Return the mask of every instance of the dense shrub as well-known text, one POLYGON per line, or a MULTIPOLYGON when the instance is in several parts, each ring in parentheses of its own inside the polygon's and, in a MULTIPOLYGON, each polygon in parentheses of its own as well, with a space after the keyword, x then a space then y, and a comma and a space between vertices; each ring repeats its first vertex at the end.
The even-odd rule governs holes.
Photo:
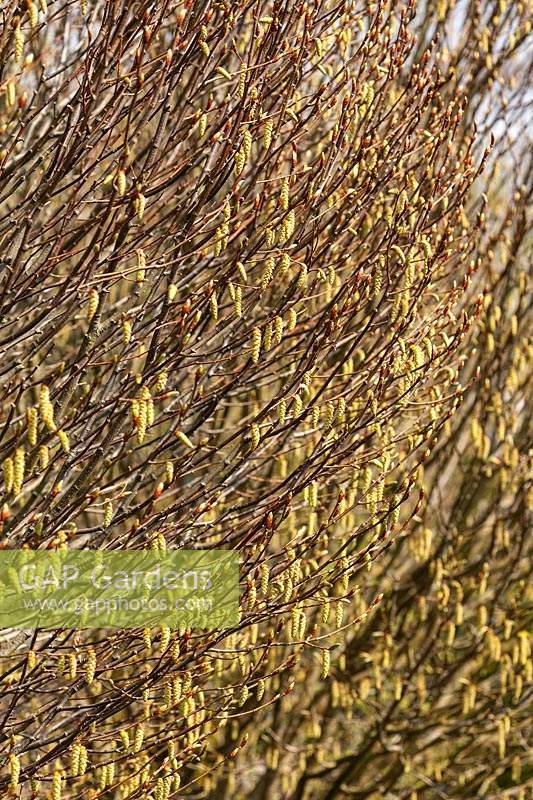
POLYGON ((533 669, 528 638, 531 505, 531 299, 527 258, 531 253, 531 151, 527 133, 530 5, 506 0, 415 2, 86 0, 79 3, 5 0, 0 21, 0 377, 1 541, 4 548, 235 548, 242 565, 242 619, 234 630, 4 632, 1 661, 0 787, 18 797, 87 798, 247 797, 256 798, 524 798, 533 772, 528 762, 527 713, 533 669))

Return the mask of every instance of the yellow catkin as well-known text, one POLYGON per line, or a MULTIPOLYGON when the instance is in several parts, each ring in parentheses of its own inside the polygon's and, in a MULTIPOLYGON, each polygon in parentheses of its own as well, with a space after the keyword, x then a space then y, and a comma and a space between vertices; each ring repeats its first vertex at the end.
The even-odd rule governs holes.
POLYGON ((282 278, 288 271, 291 264, 291 256, 287 253, 282 253, 279 264, 279 277, 282 278))
POLYGON ((138 724, 135 729, 133 745, 133 752, 136 753, 140 752, 142 748, 144 736, 144 732, 142 724, 138 724))
POLYGON ((75 742, 71 747, 70 756, 70 775, 73 777, 78 777, 80 770, 80 763, 81 745, 79 742, 75 742))
POLYGON ((401 215, 405 209, 408 202, 408 197, 406 191, 403 189, 398 198, 397 205, 397 212, 401 215))
POLYGON ((9 457, 4 460, 3 465, 3 472, 4 486, 6 494, 10 494, 13 488, 14 478, 14 464, 12 458, 9 457))
POLYGON ((62 785, 63 781, 62 774, 60 770, 55 770, 53 774, 52 783, 52 787, 51 792, 52 800, 61 800, 62 789, 62 785))
POLYGON ((143 248, 136 249, 137 269, 136 278, 136 282, 138 286, 142 286, 143 282, 145 278, 146 266, 146 258, 143 248))
POLYGON ((165 481, 167 484, 171 484, 173 480, 174 476, 174 467, 172 462, 171 461, 167 461, 165 465, 165 481))
POLYGON ((268 565, 262 564, 260 568, 260 586, 262 594, 266 595, 268 591, 270 571, 268 565))
POLYGON ((33 407, 27 409, 26 413, 28 441, 31 446, 35 446, 37 441, 38 409, 33 407))
POLYGON ((205 133, 207 125, 207 115, 203 112, 202 112, 198 120, 198 132, 200 137, 203 137, 205 133))
POLYGON ((79 763, 78 772, 78 776, 83 776, 87 770, 88 758, 88 753, 87 748, 83 745, 80 746, 79 763))
POLYGON ((70 680, 75 680, 77 673, 77 659, 76 654, 72 653, 70 655, 69 653, 68 674, 70 680))
POLYGON ((505 758, 506 750, 506 727, 504 719, 499 719, 497 725, 499 759, 505 758))
POLYGON ((446 639, 448 647, 452 645, 455 639, 456 627, 453 621, 449 621, 446 627, 447 633, 446 639))
POLYGON ((39 415, 49 430, 54 431, 56 430, 54 419, 53 405, 49 397, 49 391, 48 387, 44 385, 40 387, 39 398, 39 415))
POLYGON ((9 759, 10 781, 10 785, 12 789, 17 789, 19 783, 20 771, 21 770, 19 757, 15 754, 10 754, 9 759))
POLYGON ((134 207, 135 213, 139 222, 143 220, 145 209, 146 200, 143 194, 139 193, 135 198, 134 203, 134 207))
POLYGON ((402 696, 402 689, 403 691, 402 681, 400 677, 396 676, 394 680, 394 697, 396 701, 400 700, 402 696))
POLYGON ((288 331, 292 331, 295 329, 297 321, 297 314, 296 309, 292 308, 288 310, 287 327, 288 331))
POLYGON ((283 177, 280 192, 280 204, 283 210, 289 210, 289 181, 287 177, 283 177))
POLYGON ((526 666, 527 663, 531 654, 531 646, 528 631, 520 631, 517 635, 519 642, 519 661, 521 665, 526 666))
POLYGON ((396 254, 402 263, 405 264, 406 259, 403 250, 397 245, 391 245, 391 250, 396 253, 396 254))
POLYGON ((304 263, 300 270, 296 286, 297 291, 303 288, 307 284, 308 272, 307 267, 304 263))
POLYGON ((118 196, 123 196, 126 191, 126 175, 123 169, 118 169, 116 176, 116 188, 118 196))
POLYGON ((110 526, 113 516, 113 506, 111 500, 106 499, 104 503, 104 512, 103 527, 106 528, 110 526))
POLYGON ((321 677, 324 679, 328 677, 330 668, 330 651, 326 649, 322 651, 322 654, 321 677))
POLYGON ((39 393, 39 411, 42 419, 45 420, 47 411, 50 403, 49 390, 47 386, 41 385, 39 393))
POLYGON ((31 0, 27 0, 27 9, 29 22, 32 29, 36 27, 38 23, 38 10, 36 4, 31 0))
POLYGON ((153 424, 154 420, 155 412, 153 399, 150 392, 149 388, 145 385, 141 390, 141 402, 145 403, 146 407, 146 424, 148 428, 153 424))
POLYGON ((22 60, 24 44, 24 37, 19 23, 16 27, 14 33, 14 41, 15 61, 19 64, 22 60))
POLYGON ((242 290, 240 286, 236 286, 235 288, 234 303, 234 307, 235 313, 237 317, 242 317, 242 290))
POLYGON ((260 442, 260 432, 259 427, 256 423, 252 423, 250 432, 252 449, 256 449, 260 442))
POLYGON ((286 217, 281 226, 280 233, 280 241, 285 242, 290 239, 294 232, 295 228, 296 221, 294 209, 291 209, 288 213, 286 217))
POLYGON ((171 632, 170 628, 164 624, 161 629, 160 646, 161 651, 166 651, 170 642, 171 632))
POLYGON ((15 453, 13 463, 13 481, 12 490, 15 497, 20 493, 24 479, 25 471, 25 449, 20 447, 15 450, 15 453))
POLYGON ((48 467, 49 461, 49 448, 45 445, 41 445, 39 448, 39 460, 40 470, 44 470, 48 467))
POLYGON ((172 682, 172 686, 173 702, 177 703, 181 700, 182 696, 182 681, 180 677, 175 677, 172 682))
POLYGON ((291 615, 290 636, 292 640, 296 640, 298 638, 300 617, 300 612, 298 608, 294 608, 291 615))
POLYGON ((168 374, 166 371, 162 371, 158 376, 154 387, 156 392, 161 392, 165 389, 167 382, 168 378, 168 374))
POLYGON ((271 256, 267 258, 261 279, 261 287, 263 290, 267 288, 272 280, 274 274, 275 266, 275 259, 271 256))
POLYGON ((16 87, 14 81, 8 81, 6 87, 6 102, 8 107, 10 108, 14 107, 16 100, 16 87))
POLYGON ((99 294, 97 290, 93 288, 91 288, 88 299, 87 312, 87 320, 90 322, 93 318, 98 310, 99 302, 99 294))
POLYGON ((112 785, 114 781, 115 769, 115 763, 113 762, 107 765, 107 781, 108 785, 112 785))
POLYGON ((96 665, 96 654, 93 648, 91 646, 87 653, 85 669, 85 676, 87 684, 90 685, 93 683, 95 677, 96 665))
POLYGON ((56 432, 60 441, 63 451, 68 454, 70 451, 70 446, 69 439, 67 434, 64 430, 60 429, 56 432))
POLYGON ((252 334, 252 349, 251 354, 253 363, 257 363, 259 359, 261 347, 262 337, 261 331, 258 327, 254 327, 252 334))
POLYGON ((240 71, 239 77, 238 92, 240 97, 243 98, 245 93, 246 85, 246 72, 244 69, 240 71))
POLYGON ((243 131, 243 135, 242 148, 246 159, 249 157, 251 151, 252 141, 252 136, 250 131, 247 127, 243 131))
POLYGON ((108 784, 108 765, 104 764, 99 770, 98 787, 101 793, 105 790, 108 784))
POLYGON ((186 434, 181 431, 176 431, 175 434, 176 436, 182 444, 184 444, 187 448, 191 449, 195 449, 195 445, 193 443, 186 434))
POLYGON ((137 440, 138 444, 143 444, 145 438, 148 421, 148 416, 147 403, 145 399, 141 397, 137 402, 138 415, 137 416, 137 440))
POLYGON ((266 120, 263 131, 263 145, 266 150, 270 149, 272 139, 273 125, 272 120, 266 120))
POLYGON ((129 344, 132 334, 132 326, 130 321, 125 318, 122 322, 122 340, 125 345, 129 344))
POLYGON ((167 301, 169 304, 173 302, 177 294, 178 288, 175 284, 172 283, 168 286, 167 291, 167 301))
POLYGON ((235 153, 234 160, 234 174, 237 176, 241 174, 244 168, 245 160, 245 155, 241 148, 235 153))

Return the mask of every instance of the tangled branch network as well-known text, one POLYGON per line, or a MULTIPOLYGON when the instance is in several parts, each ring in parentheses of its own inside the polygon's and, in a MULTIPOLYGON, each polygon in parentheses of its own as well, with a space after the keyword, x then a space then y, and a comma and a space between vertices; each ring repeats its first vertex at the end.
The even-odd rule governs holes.
POLYGON ((3 630, 0 651, 0 794, 18 798, 141 800, 248 798, 255 800, 425 800, 530 798, 533 778, 528 724, 533 668, 528 630, 531 624, 532 394, 531 198, 531 1, 515 0, 3 0, 0 13, 0 529, 2 549, 235 549, 240 557, 240 623, 228 629, 3 630))

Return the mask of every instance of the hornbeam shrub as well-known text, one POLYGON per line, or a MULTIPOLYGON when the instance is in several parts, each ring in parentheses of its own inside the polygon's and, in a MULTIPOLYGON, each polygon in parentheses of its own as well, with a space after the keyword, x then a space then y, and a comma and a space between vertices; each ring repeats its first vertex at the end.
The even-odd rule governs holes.
POLYGON ((8 549, 234 549, 240 556, 241 621, 231 629, 2 631, 0 662, 0 786, 3 797, 162 800, 174 797, 296 800, 486 798, 525 800, 532 778, 527 722, 533 667, 529 642, 532 444, 529 414, 533 357, 530 280, 532 173, 530 132, 531 3, 512 0, 246 0, 4 0, 0 18, 0 373, 1 547, 8 549))

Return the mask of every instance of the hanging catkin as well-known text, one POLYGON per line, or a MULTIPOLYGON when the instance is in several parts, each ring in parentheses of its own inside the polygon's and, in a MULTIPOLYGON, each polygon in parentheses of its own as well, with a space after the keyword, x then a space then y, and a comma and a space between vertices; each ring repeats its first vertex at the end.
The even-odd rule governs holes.
POLYGON ((260 330, 258 327, 254 327, 252 334, 252 359, 253 363, 258 363, 260 354, 262 339, 262 335, 260 330))

